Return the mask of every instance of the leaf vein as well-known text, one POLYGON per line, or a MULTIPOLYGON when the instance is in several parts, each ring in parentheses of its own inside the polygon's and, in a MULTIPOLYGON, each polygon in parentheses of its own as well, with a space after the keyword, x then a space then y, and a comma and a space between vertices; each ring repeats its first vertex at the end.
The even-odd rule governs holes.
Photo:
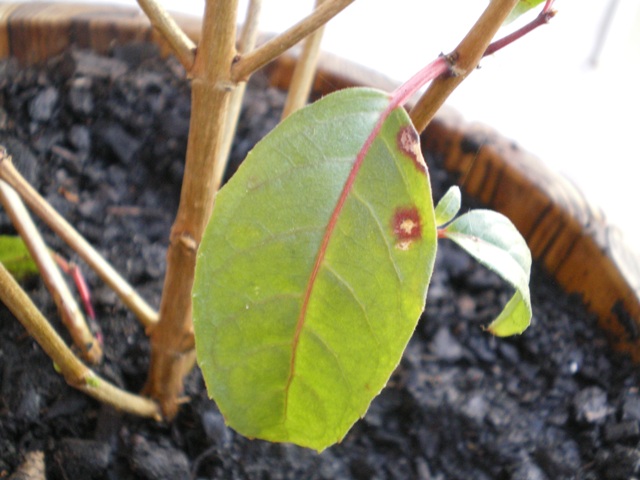
POLYGON ((307 327, 307 332, 314 337, 333 358, 341 373, 342 378, 347 387, 352 394, 354 390, 352 384, 344 370, 342 362, 337 354, 329 344, 311 327, 307 327))
POLYGON ((401 273, 396 263, 392 253, 394 248, 390 244, 385 234, 384 228, 375 212, 375 211, 372 205, 354 189, 352 193, 353 197, 367 208, 377 227, 377 231, 382 239, 386 247, 390 262, 394 269, 397 278, 400 283, 403 281, 401 273))
POLYGON ((349 292, 351 296, 357 304, 361 310, 368 328, 372 336, 376 342, 379 347, 383 346, 376 334, 371 323, 368 313, 365 307, 349 283, 330 265, 325 260, 324 267, 325 269, 334 276, 347 292, 349 292))

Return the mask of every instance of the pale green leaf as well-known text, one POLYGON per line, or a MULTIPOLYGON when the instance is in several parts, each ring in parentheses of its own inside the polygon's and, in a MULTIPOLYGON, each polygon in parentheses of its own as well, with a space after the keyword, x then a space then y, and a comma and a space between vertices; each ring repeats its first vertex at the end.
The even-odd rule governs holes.
POLYGON ((451 186, 438 203, 435 209, 435 213, 436 225, 439 227, 444 225, 452 220, 459 211, 461 206, 461 193, 458 186, 451 186))
POLYGON ((15 278, 20 280, 30 275, 38 274, 38 269, 29 252, 23 240, 18 236, 0 235, 0 261, 15 278))
POLYGON ((516 292, 499 316, 489 325, 488 330, 498 336, 507 336, 521 333, 529 326, 532 314, 529 287, 531 264, 531 255, 526 242, 508 218, 496 212, 485 210, 474 210, 459 217, 444 229, 443 234, 459 245, 485 266, 494 271, 515 288, 516 292))
POLYGON ((505 25, 515 20, 522 15, 545 1, 546 0, 520 0, 511 12, 505 21, 505 25))
POLYGON ((254 148, 233 178, 219 193, 199 251, 193 295, 193 310, 198 360, 209 391, 230 426, 245 436, 281 442, 290 442, 320 450, 341 440, 356 420, 364 415, 371 401, 385 385, 396 366, 422 312, 435 255, 436 229, 428 175, 419 147, 418 136, 403 108, 393 110, 357 171, 351 172, 357 155, 390 100, 387 94, 372 89, 349 89, 334 93, 290 116, 254 148))

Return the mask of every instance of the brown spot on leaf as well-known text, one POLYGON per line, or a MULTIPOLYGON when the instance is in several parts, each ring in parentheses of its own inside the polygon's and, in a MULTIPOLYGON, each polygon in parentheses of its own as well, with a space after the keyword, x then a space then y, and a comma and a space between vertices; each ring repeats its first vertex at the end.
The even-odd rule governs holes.
POLYGON ((412 125, 406 125, 400 129, 396 137, 397 145, 401 152, 410 158, 413 162, 416 168, 423 173, 427 173, 426 164, 422 155, 419 138, 418 134, 412 125))
POLYGON ((403 250, 408 250, 414 240, 418 240, 422 237, 420 218, 419 212, 415 206, 410 207, 402 207, 395 210, 392 221, 392 226, 393 232, 396 238, 396 248, 403 250))

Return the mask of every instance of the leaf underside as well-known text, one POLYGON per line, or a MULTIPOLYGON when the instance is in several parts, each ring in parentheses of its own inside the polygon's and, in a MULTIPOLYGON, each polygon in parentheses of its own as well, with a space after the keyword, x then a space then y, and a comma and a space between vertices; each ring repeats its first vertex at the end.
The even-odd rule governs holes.
POLYGON ((395 109, 384 123, 359 168, 353 166, 357 155, 389 101, 387 93, 359 88, 336 92, 290 116, 254 148, 238 171, 217 196, 215 208, 199 250, 193 294, 194 323, 198 359, 209 391, 230 426, 247 437, 298 444, 319 450, 341 440, 356 420, 364 415, 372 399, 381 391, 395 368, 422 312, 435 255, 436 229, 428 175, 419 148, 418 137, 404 109, 395 109))
POLYGON ((460 216, 444 229, 444 235, 459 245, 481 263, 499 275, 517 290, 497 318, 486 329, 496 336, 508 336, 522 333, 530 325, 532 310, 529 288, 529 281, 532 261, 530 251, 524 239, 507 217, 494 211, 477 209, 460 216))

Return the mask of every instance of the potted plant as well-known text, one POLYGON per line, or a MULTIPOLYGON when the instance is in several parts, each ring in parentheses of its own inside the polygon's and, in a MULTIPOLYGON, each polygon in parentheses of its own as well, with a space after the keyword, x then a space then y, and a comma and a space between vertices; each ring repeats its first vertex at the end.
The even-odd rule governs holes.
MULTIPOLYGON (((167 413, 171 414, 171 410, 175 407, 175 399, 177 398, 177 394, 176 391, 179 392, 179 388, 171 394, 170 393, 171 400, 166 400, 168 406, 165 406, 165 413, 167 413)), ((92 384, 93 380, 90 381, 85 383, 84 387, 88 390, 94 389, 92 391, 99 390, 95 382, 92 384)), ((149 403, 145 402, 144 403, 144 398, 143 401, 143 405, 145 405, 140 408, 148 408, 147 412, 152 413, 158 411, 153 409, 153 405, 152 404, 150 409, 149 407, 149 403)), ((166 381, 166 379, 163 379, 160 383, 163 387, 164 388, 164 385, 174 385, 174 388, 176 385, 180 386, 173 381, 166 381)), ((169 335, 166 334, 164 335, 171 337, 171 341, 179 340, 179 336, 175 334, 169 335)), ((178 357, 178 361, 181 362, 186 361, 188 360, 186 355, 182 355, 178 357)), ((176 42, 180 45, 184 46, 185 44, 183 41, 175 37, 173 37, 174 42, 176 42), (184 43, 179 43, 182 42, 184 43)), ((182 55, 183 56, 182 60, 186 62, 185 58, 189 57, 189 54, 185 51, 184 51, 178 56, 182 55)), ((410 220, 414 222, 415 224, 416 220, 412 216, 407 214, 408 215, 404 215, 408 218, 402 218, 405 220, 410 220)), ((183 307, 177 309, 183 312, 186 311, 190 310, 189 309, 188 307, 181 308, 183 307)), ((167 363, 162 358, 159 362, 160 365, 163 365, 163 363, 167 363)), ((398 226, 399 227, 395 229, 400 231, 400 234, 403 230, 404 231, 402 227, 398 226)), ((187 248, 189 246, 189 242, 181 242, 182 244, 186 244, 187 248)), ((175 348, 171 347, 169 350, 175 353, 175 348)), ((162 395, 158 394, 154 395, 154 396, 162 398, 162 395)), ((181 368, 178 368, 174 370, 177 372, 180 372, 181 368)), ((178 297, 184 299, 184 298, 188 298, 181 295, 178 297)), ((157 353, 160 357, 161 358, 164 354, 157 353)), ((181 262, 177 262, 180 266, 184 264, 181 262)), ((480 54, 482 54, 483 50, 484 49, 480 49, 480 54)), ((175 230, 180 231, 181 229, 182 228, 178 228, 175 230)), ((403 224, 403 222, 399 222, 398 225, 403 224)), ((169 362, 170 363, 175 361, 175 359, 174 359, 169 362)), ((153 390, 154 387, 148 387, 152 390, 153 390)), ((250 55, 245 58, 251 58, 251 56, 250 55)), ((211 202, 205 202, 205 204, 209 204, 211 202)), ((151 378, 155 377, 152 373, 151 378)), ((404 239, 407 240, 413 240, 410 238, 408 239, 404 239)), ((159 340, 158 341, 159 343, 163 343, 159 340)), ((157 367, 161 369, 163 368, 161 367, 157 367)), ((123 404, 120 404, 121 408, 123 404)), ((238 64, 242 65, 240 62, 238 64)), ((468 146, 469 142, 467 142, 468 146)), ((171 355, 169 356, 173 358, 171 355)), ((153 384, 153 380, 151 383, 153 384)), ((320 8, 319 11, 321 11, 320 8)), ((171 276, 170 273, 169 276, 171 276)), ((207 30, 206 28, 205 31, 207 30)), ((192 123, 193 125, 193 120, 192 123)), ((153 366, 152 369, 154 368, 153 366)))

